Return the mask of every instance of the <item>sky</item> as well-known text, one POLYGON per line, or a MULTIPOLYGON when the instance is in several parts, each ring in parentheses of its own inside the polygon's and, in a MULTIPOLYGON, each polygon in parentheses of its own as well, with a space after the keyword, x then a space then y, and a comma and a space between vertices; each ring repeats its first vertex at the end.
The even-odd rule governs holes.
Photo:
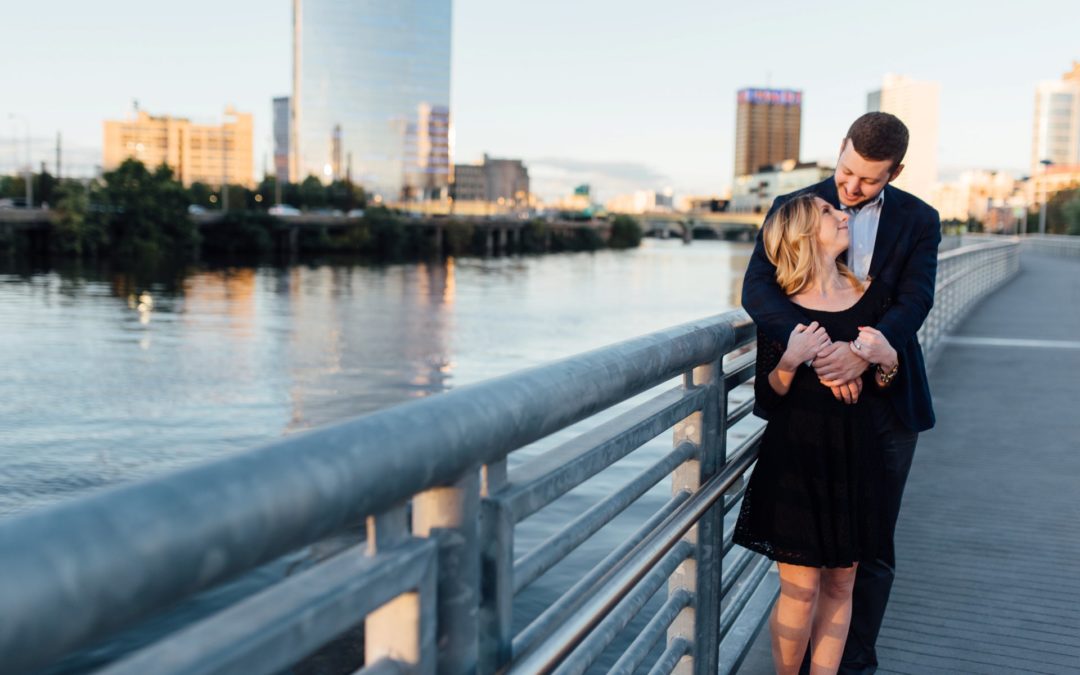
MULTIPOLYGON (((969 167, 1024 172, 1030 161, 1035 86, 1041 80, 1057 80, 1080 56, 1080 1, 1035 0, 1024 5, 946 0, 891 3, 721 2, 717 0, 548 0, 528 3, 505 0, 454 0, 451 98, 456 162, 480 161, 482 154, 525 159, 536 192, 550 198, 581 182, 591 182, 602 199, 631 190, 672 188, 679 194, 717 194, 732 182, 736 90, 751 85, 803 90, 801 160, 832 162, 848 124, 865 110, 866 96, 888 72, 941 83, 939 162, 943 179, 969 167)), ((227 102, 255 115, 256 174, 270 161, 271 98, 291 92, 291 3, 287 0, 186 0, 182 2, 38 0, 6 4, 0 35, 0 172, 9 172, 24 158, 27 132, 35 162, 53 157, 56 133, 62 133, 66 165, 89 172, 100 159, 103 120, 123 118, 135 101, 146 111, 217 122, 227 102)))

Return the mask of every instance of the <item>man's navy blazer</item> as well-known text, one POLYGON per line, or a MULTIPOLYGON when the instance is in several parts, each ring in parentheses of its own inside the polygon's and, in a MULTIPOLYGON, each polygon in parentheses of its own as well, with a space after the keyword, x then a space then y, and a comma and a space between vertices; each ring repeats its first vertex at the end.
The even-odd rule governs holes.
MULTIPOLYGON (((941 229, 939 213, 917 197, 887 184, 869 272, 872 283, 884 282, 891 290, 891 304, 876 326, 899 354, 899 372, 887 391, 900 420, 913 431, 923 431, 933 427, 935 420, 922 352, 916 336, 933 303, 941 229)), ((744 278, 741 304, 765 335, 785 345, 796 324, 809 322, 786 296, 775 280, 775 268, 766 257, 760 232, 744 278)), ((834 177, 830 177, 820 183, 776 199, 767 217, 771 216, 782 203, 798 194, 813 193, 836 207, 840 206, 834 177)))

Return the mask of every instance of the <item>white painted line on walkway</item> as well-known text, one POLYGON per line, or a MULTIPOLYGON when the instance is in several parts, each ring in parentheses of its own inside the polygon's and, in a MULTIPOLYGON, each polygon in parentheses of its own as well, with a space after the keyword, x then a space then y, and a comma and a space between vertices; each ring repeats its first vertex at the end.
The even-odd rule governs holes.
POLYGON ((1080 341, 1065 341, 1030 339, 1020 339, 985 337, 957 336, 948 336, 944 338, 946 344, 965 346, 1004 347, 1025 347, 1059 349, 1080 349, 1080 341))

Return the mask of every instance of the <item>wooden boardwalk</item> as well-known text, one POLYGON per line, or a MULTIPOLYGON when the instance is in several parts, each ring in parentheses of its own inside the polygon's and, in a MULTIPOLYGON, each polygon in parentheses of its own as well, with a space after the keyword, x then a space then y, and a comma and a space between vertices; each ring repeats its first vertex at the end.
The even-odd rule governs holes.
MULTIPOLYGON (((1024 253, 1020 275, 976 308, 950 339, 930 376, 938 422, 935 429, 920 436, 901 511, 897 534, 898 573, 879 642, 879 673, 1080 673, 1080 260, 1024 253)), ((761 635, 740 673, 771 673, 766 635, 761 635)))

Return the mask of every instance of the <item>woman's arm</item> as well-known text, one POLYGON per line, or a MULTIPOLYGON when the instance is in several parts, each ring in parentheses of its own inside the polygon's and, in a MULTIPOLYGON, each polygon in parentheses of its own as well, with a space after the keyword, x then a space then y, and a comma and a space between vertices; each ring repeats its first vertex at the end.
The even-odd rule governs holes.
POLYGON ((758 373, 758 383, 768 386, 756 386, 756 392, 765 408, 776 403, 788 393, 798 367, 816 355, 820 349, 830 342, 824 327, 813 321, 809 326, 797 325, 790 335, 785 349, 777 342, 767 339, 759 330, 758 373))
POLYGON ((788 392, 800 363, 787 363, 784 359, 788 356, 786 351, 784 356, 768 375, 768 380, 769 384, 776 394, 780 396, 785 396, 788 392))

